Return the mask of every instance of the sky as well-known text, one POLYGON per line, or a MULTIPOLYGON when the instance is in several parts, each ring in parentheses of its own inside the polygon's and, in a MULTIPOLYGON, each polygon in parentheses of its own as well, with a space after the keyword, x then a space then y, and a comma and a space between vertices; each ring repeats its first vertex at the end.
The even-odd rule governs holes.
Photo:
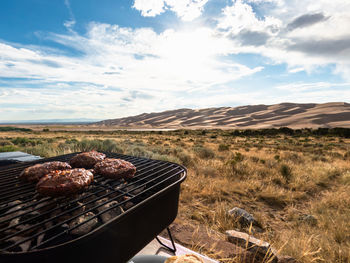
POLYGON ((200 108, 293 102, 299 103, 350 102, 350 1, 342 0, 125 0, 0 0, 0 121, 85 118, 108 119, 181 108, 200 108))

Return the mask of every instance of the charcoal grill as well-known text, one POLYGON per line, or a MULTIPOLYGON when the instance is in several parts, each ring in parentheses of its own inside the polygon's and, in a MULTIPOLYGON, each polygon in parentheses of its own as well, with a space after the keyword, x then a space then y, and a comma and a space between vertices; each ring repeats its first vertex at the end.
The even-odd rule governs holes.
POLYGON ((126 181, 106 179, 99 175, 95 175, 94 181, 85 192, 73 197, 42 198, 35 192, 35 184, 19 181, 17 177, 23 169, 34 164, 50 161, 67 161, 77 153, 73 153, 23 164, 17 164, 0 168, 0 262, 112 262, 126 262, 173 222, 177 215, 180 184, 186 177, 186 168, 180 165, 168 162, 111 153, 104 153, 111 158, 120 158, 133 163, 137 169, 135 177, 126 181), (75 230, 87 227, 90 221, 95 223, 93 229, 81 235, 72 234, 75 230), (107 222, 101 220, 102 216, 118 209, 119 213, 107 222), (93 216, 86 217, 75 224, 70 224, 92 211, 93 216))

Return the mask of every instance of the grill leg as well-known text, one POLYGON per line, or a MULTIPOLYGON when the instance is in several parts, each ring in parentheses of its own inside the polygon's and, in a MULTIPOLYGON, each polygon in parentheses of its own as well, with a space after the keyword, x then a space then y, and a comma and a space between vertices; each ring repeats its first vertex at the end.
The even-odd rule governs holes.
POLYGON ((174 241, 169 228, 167 226, 167 231, 171 242, 172 244, 172 248, 166 245, 160 241, 158 237, 156 237, 156 239, 159 243, 160 244, 165 248, 170 251, 174 254, 175 254, 176 250, 175 242, 174 241))

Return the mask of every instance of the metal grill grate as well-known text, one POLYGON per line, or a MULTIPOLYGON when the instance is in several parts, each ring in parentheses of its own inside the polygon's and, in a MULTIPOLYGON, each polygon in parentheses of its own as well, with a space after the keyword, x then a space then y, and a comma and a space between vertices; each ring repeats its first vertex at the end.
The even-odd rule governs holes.
POLYGON ((99 227, 109 223, 102 220, 102 216, 112 211, 116 211, 120 213, 109 220, 110 221, 122 216, 128 210, 136 206, 186 175, 186 169, 179 165, 167 162, 129 156, 112 153, 106 153, 107 157, 124 159, 134 164, 138 168, 134 178, 126 180, 119 180, 107 179, 97 174, 94 177, 94 181, 87 190, 77 196, 53 198, 49 197, 42 198, 35 192, 35 184, 18 181, 17 177, 23 169, 36 163, 51 161, 67 161, 77 153, 39 160, 35 162, 12 166, 5 169, 0 169, 0 253, 19 252, 20 247, 30 243, 29 247, 25 252, 38 250, 73 240, 80 236, 71 234, 77 229, 87 226, 90 222, 95 222, 94 228, 90 232, 99 227), (70 224, 79 218, 78 223, 70 224), (89 212, 93 213, 85 217, 89 212))

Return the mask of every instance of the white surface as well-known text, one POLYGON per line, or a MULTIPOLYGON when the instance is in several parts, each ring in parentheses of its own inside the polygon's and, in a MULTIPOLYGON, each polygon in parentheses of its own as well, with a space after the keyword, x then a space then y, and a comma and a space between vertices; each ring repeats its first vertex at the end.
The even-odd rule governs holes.
POLYGON ((14 151, 16 152, 6 152, 0 153, 0 160, 10 160, 27 161, 31 161, 39 159, 41 159, 41 157, 40 156, 36 156, 26 153, 18 151, 14 151))
MULTIPOLYGON (((136 255, 158 255, 165 256, 169 257, 174 255, 169 251, 165 249, 160 245, 156 239, 154 239, 144 248, 136 255)), ((183 246, 176 243, 176 247, 177 251, 176 250, 176 255, 191 254, 195 254, 199 256, 203 259, 205 263, 218 263, 218 261, 216 261, 210 258, 193 251, 183 246)), ((158 235, 159 240, 166 245, 172 248, 171 241, 159 236, 158 235)))

